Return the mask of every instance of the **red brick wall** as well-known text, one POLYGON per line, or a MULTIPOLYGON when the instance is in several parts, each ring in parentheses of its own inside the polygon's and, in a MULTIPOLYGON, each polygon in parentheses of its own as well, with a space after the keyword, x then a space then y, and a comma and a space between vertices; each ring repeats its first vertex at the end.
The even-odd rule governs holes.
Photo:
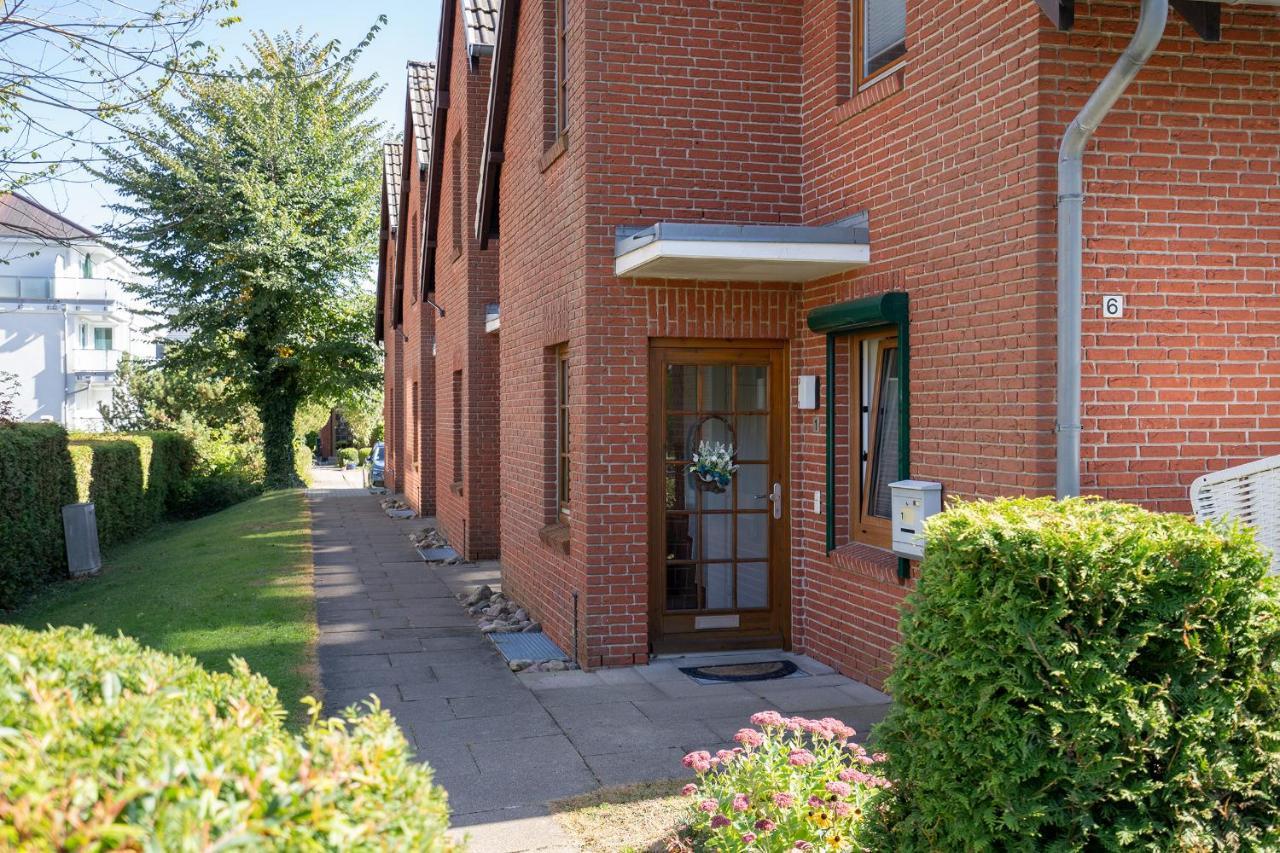
MULTIPOLYGON (((1189 511, 1188 486, 1198 475, 1280 452, 1280 359, 1271 356, 1280 349, 1280 101, 1280 9, 1223 7, 1222 42, 1205 44, 1175 12, 1156 55, 1098 132, 1086 157, 1083 489, 1177 513, 1189 511), (1100 303, 1105 294, 1124 294, 1127 304, 1122 320, 1102 320, 1100 303)), ((1045 32, 1040 49, 1044 157, 1056 152, 1060 133, 1119 54, 1136 24, 1137 4, 1093 1, 1081 4, 1073 34, 1045 32)))
MULTIPOLYGON (((987 496, 1052 489, 1053 361, 1051 186, 1038 154, 1036 53, 1042 18, 1035 3, 1018 0, 974 4, 953 0, 909 5, 909 62, 901 73, 855 96, 850 89, 849 3, 811 0, 805 3, 805 221, 815 224, 833 222, 865 209, 870 216, 872 265, 857 275, 805 285, 801 302, 802 315, 818 306, 897 289, 910 293, 912 476, 944 482, 948 495, 987 496)), ((850 536, 850 357, 847 340, 841 340, 836 395, 838 551, 828 557, 825 545, 825 394, 816 431, 799 415, 792 433, 793 622, 796 647, 854 676, 879 685, 891 665, 898 604, 908 588, 897 579, 896 560, 886 552, 854 544, 850 536), (823 512, 813 512, 814 492, 821 494, 823 512)), ((803 330, 793 345, 792 373, 825 376, 825 338, 803 330)))
POLYGON ((403 289, 403 363, 400 388, 404 417, 401 448, 402 490, 408 503, 421 515, 433 515, 437 508, 437 495, 435 485, 435 434, 431 413, 435 405, 435 359, 432 354, 432 339, 436 331, 434 313, 421 296, 421 254, 426 186, 411 123, 406 112, 406 132, 403 148, 403 165, 398 260, 403 289))
POLYGON ((437 342, 435 428, 441 439, 436 478, 439 527, 451 544, 468 559, 495 558, 499 553, 499 523, 502 473, 499 463, 499 343, 496 335, 485 333, 485 305, 498 302, 498 242, 482 253, 472 227, 489 90, 489 58, 478 59, 473 67, 468 60, 460 20, 454 27, 449 109, 445 114, 443 158, 438 160, 441 168, 441 198, 435 264, 436 300, 447 314, 436 322, 437 342), (462 480, 455 480, 453 457, 455 406, 461 406, 462 480), (451 380, 456 371, 462 371, 462 398, 455 401, 451 380))
MULTIPOLYGON (((555 517, 552 491, 554 434, 546 428, 549 396, 553 391, 547 348, 570 341, 570 403, 581 407, 586 399, 580 379, 587 369, 582 335, 584 242, 587 215, 584 194, 585 149, 582 142, 586 56, 582 42, 584 3, 570 0, 570 89, 570 126, 566 150, 557 157, 547 152, 545 122, 548 98, 544 75, 546 22, 552 11, 552 0, 537 0, 522 5, 512 76, 508 128, 500 189, 501 235, 499 282, 501 311, 501 430, 502 488, 501 538, 505 588, 529 609, 559 646, 573 653, 572 592, 587 593, 586 529, 573 525, 567 555, 538 535, 555 517)), ((571 462, 576 480, 586 458, 575 449, 571 462)), ((574 435, 582 433, 582 421, 570 415, 574 435)), ((586 645, 580 645, 575 655, 585 660, 586 645)))

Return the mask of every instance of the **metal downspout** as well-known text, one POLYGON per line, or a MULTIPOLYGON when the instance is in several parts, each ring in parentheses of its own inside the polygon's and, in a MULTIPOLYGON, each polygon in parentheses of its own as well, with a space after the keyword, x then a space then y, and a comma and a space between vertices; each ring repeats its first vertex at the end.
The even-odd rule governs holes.
POLYGON ((1057 495, 1059 499, 1080 494, 1080 475, 1082 319, 1082 271, 1083 155, 1091 137, 1157 48, 1167 25, 1170 0, 1141 0, 1140 18, 1132 41, 1064 133, 1060 149, 1058 179, 1058 245, 1057 414, 1056 427, 1057 449, 1057 495))

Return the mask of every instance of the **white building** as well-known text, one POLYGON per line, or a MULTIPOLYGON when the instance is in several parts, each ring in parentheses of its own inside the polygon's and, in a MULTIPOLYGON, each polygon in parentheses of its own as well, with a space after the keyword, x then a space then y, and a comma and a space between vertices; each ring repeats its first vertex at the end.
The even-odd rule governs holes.
POLYGON ((0 193, 0 371, 17 374, 19 390, 15 409, 27 421, 54 420, 72 430, 91 431, 103 428, 99 404, 109 401, 122 354, 153 359, 157 353, 156 333, 146 331, 155 321, 139 313, 140 301, 125 290, 124 283, 138 280, 136 272, 91 232, 22 195, 0 193))

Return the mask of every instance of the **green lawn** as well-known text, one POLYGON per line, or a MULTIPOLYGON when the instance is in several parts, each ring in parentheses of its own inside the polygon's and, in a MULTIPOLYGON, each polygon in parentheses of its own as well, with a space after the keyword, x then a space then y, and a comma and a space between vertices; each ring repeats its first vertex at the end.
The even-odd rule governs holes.
POLYGON ((312 588, 309 516, 302 491, 273 492, 199 520, 162 525, 140 539, 117 548, 105 560, 104 572, 99 577, 57 585, 15 614, 11 621, 33 628, 89 624, 107 635, 122 632, 157 650, 192 655, 210 669, 226 670, 229 657, 239 655, 274 685, 295 722, 303 717, 298 699, 316 690, 315 644, 317 635, 312 588))

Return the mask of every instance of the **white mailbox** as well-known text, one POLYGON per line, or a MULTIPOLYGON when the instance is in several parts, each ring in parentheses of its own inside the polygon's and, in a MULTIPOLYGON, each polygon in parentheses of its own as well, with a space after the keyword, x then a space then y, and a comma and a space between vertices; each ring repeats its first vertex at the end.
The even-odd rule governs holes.
POLYGON ((926 519, 942 511, 942 487, 940 483, 910 480, 890 483, 892 512, 892 538, 893 552, 899 556, 912 559, 921 559, 924 553, 923 526, 926 519))

